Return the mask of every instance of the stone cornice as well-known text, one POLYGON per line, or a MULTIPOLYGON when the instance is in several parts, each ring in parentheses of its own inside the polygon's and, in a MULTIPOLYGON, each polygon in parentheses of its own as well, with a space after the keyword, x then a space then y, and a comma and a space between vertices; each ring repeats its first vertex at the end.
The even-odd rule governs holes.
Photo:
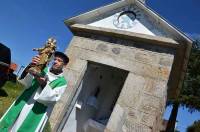
POLYGON ((136 33, 125 31, 120 30, 110 29, 99 27, 95 27, 87 25, 79 24, 73 24, 75 25, 71 25, 70 28, 73 33, 73 34, 77 35, 75 34, 82 32, 87 33, 98 34, 108 36, 116 37, 124 39, 132 40, 136 42, 142 42, 150 44, 155 44, 161 46, 172 48, 176 48, 180 47, 180 44, 174 40, 170 38, 162 37, 158 36, 154 36, 143 34, 136 33))

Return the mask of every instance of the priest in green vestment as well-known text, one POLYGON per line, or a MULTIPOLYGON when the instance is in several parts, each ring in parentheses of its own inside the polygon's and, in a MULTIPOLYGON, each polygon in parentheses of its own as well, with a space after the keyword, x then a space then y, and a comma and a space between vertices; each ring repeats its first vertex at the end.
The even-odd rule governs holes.
MULTIPOLYGON (((43 76, 35 76, 31 74, 27 74, 24 79, 20 80, 21 83, 24 84, 25 88, 24 92, 18 97, 5 113, 0 120, 0 132, 42 132, 43 129, 52 111, 55 104, 60 98, 67 86, 67 82, 64 77, 63 74, 63 67, 66 66, 69 61, 69 59, 64 53, 56 51, 54 57, 53 63, 50 69, 46 67, 42 72, 43 76)), ((38 56, 32 58, 32 64, 38 64, 40 60, 38 56)))

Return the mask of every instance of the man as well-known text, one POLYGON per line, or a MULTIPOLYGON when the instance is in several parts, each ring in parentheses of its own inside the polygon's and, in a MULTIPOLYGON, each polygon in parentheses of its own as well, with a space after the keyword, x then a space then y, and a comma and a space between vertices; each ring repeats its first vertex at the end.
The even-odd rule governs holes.
MULTIPOLYGON (((60 52, 55 52, 55 55, 52 67, 50 69, 46 68, 45 68, 43 72, 42 71, 43 76, 35 76, 32 72, 32 76, 31 74, 27 74, 25 78, 21 81, 25 86, 27 88, 22 94, 11 106, 4 115, 0 121, 0 131, 3 132, 11 131, 12 132, 40 132, 44 128, 45 124, 49 117, 55 104, 61 97, 67 85, 67 83, 63 75, 63 67, 66 66, 69 61, 69 59, 64 53, 60 52)), ((38 64, 40 60, 38 56, 37 56, 32 59, 32 64, 38 64)))

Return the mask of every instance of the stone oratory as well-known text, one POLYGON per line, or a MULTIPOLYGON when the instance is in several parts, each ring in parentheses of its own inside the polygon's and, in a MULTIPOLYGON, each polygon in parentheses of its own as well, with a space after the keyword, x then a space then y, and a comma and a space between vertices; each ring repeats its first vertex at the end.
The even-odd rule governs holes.
POLYGON ((68 47, 65 52, 70 57, 70 62, 65 70, 65 78, 69 81, 68 86, 61 100, 57 103, 51 116, 50 121, 53 131, 64 132, 155 132, 159 132, 167 98, 175 98, 179 93, 183 81, 186 68, 192 43, 192 40, 147 6, 144 1, 134 0, 123 0, 88 12, 72 18, 65 20, 66 25, 74 35, 68 47))

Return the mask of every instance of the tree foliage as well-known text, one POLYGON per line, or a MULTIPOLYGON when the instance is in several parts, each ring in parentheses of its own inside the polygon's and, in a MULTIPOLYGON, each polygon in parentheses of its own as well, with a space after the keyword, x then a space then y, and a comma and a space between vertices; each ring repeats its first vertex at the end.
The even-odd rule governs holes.
POLYGON ((200 40, 196 39, 198 40, 194 41, 191 51, 188 64, 186 75, 184 80, 182 90, 181 88, 180 95, 174 100, 168 100, 168 105, 172 105, 173 107, 172 112, 170 116, 169 122, 166 131, 169 132, 174 131, 176 119, 178 111, 178 108, 179 106, 182 106, 188 108, 189 112, 200 111, 200 40), (176 107, 174 106, 178 106, 178 107, 176 107))
POLYGON ((185 78, 183 83, 183 87, 181 89, 179 97, 174 100, 168 100, 168 105, 171 105, 176 102, 176 103, 180 103, 180 105, 184 107, 189 108, 189 111, 192 112, 195 110, 196 110, 200 111, 200 40, 195 40, 197 41, 194 41, 191 51, 189 59, 186 73, 185 78))
POLYGON ((192 125, 187 128, 187 132, 200 132, 200 120, 196 121, 192 124, 192 125))
MULTIPOLYGON (((196 110, 200 111, 200 51, 198 46, 196 46, 192 48, 191 52, 187 69, 187 71, 184 82, 183 87, 181 90, 180 96, 179 96, 178 100, 182 106, 184 106, 188 108, 190 112, 192 112, 196 110)), ((199 44, 196 42, 194 42, 198 44, 195 45, 198 45, 199 44)))

